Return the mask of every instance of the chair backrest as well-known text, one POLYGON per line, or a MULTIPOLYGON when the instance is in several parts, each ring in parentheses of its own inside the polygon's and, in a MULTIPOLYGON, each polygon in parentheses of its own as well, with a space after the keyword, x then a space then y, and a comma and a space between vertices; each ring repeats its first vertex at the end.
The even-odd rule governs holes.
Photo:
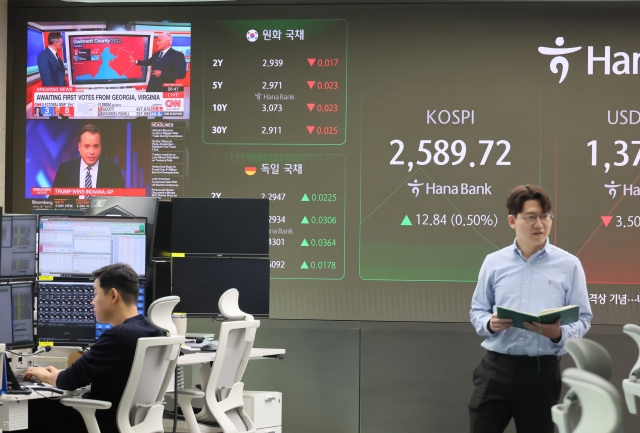
MULTIPOLYGON (((623 332, 632 337, 638 346, 640 352, 640 327, 640 326, 633 324, 628 324, 623 327, 623 332)), ((630 379, 634 381, 640 377, 640 354, 639 352, 639 356, 635 364, 632 368, 630 374, 630 379)))
POLYGON ((206 384, 203 388, 205 392, 205 407, 196 417, 199 421, 208 422, 216 421, 225 432, 234 431, 249 431, 253 429, 253 424, 244 411, 241 399, 239 408, 235 407, 230 410, 220 409, 227 406, 224 401, 231 398, 232 388, 240 386, 240 393, 242 385, 241 380, 247 365, 254 342, 256 329, 261 325, 259 321, 251 319, 238 321, 226 322, 221 323, 217 353, 206 384))
POLYGON ((117 422, 120 433, 135 433, 151 431, 162 431, 163 397, 174 372, 180 351, 180 347, 184 340, 184 336, 169 336, 165 337, 157 337, 139 338, 129 378, 117 411, 117 422))
POLYGON ((237 289, 231 288, 224 292, 219 299, 218 306, 219 310, 221 314, 229 319, 234 320, 242 320, 248 318, 253 319, 252 316, 240 310, 239 305, 239 293, 237 289))
POLYGON ((562 381, 575 391, 580 401, 582 409, 580 420, 573 433, 623 433, 622 424, 622 404, 620 394, 612 384, 598 375, 587 371, 573 368, 568 368, 562 372, 562 381))
POLYGON ((601 345, 595 341, 583 338, 569 338, 565 343, 565 348, 575 363, 578 369, 587 371, 595 374, 606 380, 610 379, 612 372, 612 360, 607 350, 601 345))
POLYGON ((172 312, 175 307, 180 301, 180 296, 169 296, 167 297, 159 298, 150 305, 147 314, 150 322, 156 327, 166 332, 171 336, 177 335, 177 330, 172 318, 172 312))

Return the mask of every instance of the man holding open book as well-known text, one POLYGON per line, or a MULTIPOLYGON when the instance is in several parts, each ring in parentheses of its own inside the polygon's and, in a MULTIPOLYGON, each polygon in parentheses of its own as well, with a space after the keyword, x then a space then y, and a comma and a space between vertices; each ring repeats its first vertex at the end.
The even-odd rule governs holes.
POLYGON ((542 188, 533 184, 515 187, 507 198, 508 222, 517 235, 514 244, 488 255, 481 268, 470 311, 471 321, 479 335, 487 337, 481 344, 488 352, 473 373, 474 390, 469 403, 470 433, 502 433, 513 417, 518 433, 553 433, 554 427, 551 416, 551 407, 558 402, 561 388, 559 356, 565 354, 564 343, 567 338, 583 337, 589 329, 592 314, 588 299, 585 274, 579 259, 573 255, 548 243, 553 217, 550 200, 542 188))

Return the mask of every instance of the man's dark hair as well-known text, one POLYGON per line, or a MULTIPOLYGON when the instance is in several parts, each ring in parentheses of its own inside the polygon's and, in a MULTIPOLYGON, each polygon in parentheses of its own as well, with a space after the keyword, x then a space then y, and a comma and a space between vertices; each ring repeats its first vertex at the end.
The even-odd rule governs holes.
POLYGON ((81 141, 81 138, 84 133, 89 132, 92 134, 100 134, 100 130, 97 126, 90 124, 88 124, 84 126, 79 130, 77 138, 78 138, 78 143, 82 142, 81 141))
POLYGON ((120 294, 125 304, 129 305, 136 304, 138 298, 139 288, 139 282, 137 273, 129 265, 122 263, 115 263, 117 264, 108 265, 93 272, 93 277, 99 280, 99 284, 106 295, 114 287, 120 294))
POLYGON ((57 32, 53 32, 48 34, 48 44, 50 45, 54 44, 57 41, 61 39, 62 39, 62 37, 61 33, 57 32))
POLYGON ((507 208, 510 215, 517 216, 522 210, 525 202, 529 200, 536 200, 541 204, 543 214, 551 211, 551 203, 549 198, 544 189, 537 185, 526 184, 528 185, 521 185, 514 188, 510 193, 507 199, 507 208))

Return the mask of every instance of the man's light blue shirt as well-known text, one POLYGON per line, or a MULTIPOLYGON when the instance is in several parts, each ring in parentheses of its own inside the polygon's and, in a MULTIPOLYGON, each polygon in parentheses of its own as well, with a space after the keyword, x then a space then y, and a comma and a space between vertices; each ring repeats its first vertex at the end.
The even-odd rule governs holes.
POLYGON ((564 342, 569 338, 581 338, 589 331, 592 314, 588 299, 585 274, 579 259, 573 255, 549 243, 548 238, 544 247, 527 260, 522 254, 516 243, 487 256, 481 268, 470 311, 471 322, 479 335, 487 337, 481 345, 488 350, 505 354, 534 356, 543 355, 565 355, 564 342), (544 309, 561 307, 576 304, 579 308, 579 320, 571 324, 561 326, 562 338, 558 343, 554 343, 548 338, 527 330, 512 327, 505 331, 490 333, 487 326, 492 314, 497 311, 498 306, 535 314, 544 309))

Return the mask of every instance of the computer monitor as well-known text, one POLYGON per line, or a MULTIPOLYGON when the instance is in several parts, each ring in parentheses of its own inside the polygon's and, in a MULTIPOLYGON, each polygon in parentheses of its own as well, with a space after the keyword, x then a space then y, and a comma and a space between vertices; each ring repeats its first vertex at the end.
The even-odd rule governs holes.
POLYGON ((41 216, 39 223, 39 246, 38 277, 46 276, 62 278, 90 278, 93 271, 107 265, 120 262, 128 264, 143 278, 146 271, 146 218, 142 217, 60 216, 41 216))
POLYGON ((0 343, 6 344, 9 349, 34 346, 33 305, 33 282, 13 282, 0 285, 0 343))
POLYGON ((175 306, 174 311, 187 313, 188 316, 214 316, 219 315, 218 302, 221 295, 230 288, 236 288, 239 292, 239 307, 243 312, 256 316, 264 316, 269 315, 270 261, 266 258, 213 258, 187 257, 172 259, 172 295, 180 296, 180 302, 175 306))
POLYGON ((152 249, 152 258, 163 258, 170 257, 172 249, 171 244, 172 209, 173 203, 168 200, 163 200, 158 203, 158 207, 153 244, 152 249))
MULTIPOLYGON (((38 342, 52 342, 56 345, 77 346, 86 346, 94 343, 106 329, 112 328, 110 324, 97 323, 95 317, 91 303, 94 296, 93 282, 79 281, 69 281, 64 282, 56 281, 52 282, 38 282, 38 342)), ((140 281, 140 285, 137 303, 138 314, 144 314, 145 302, 145 288, 144 281, 140 281)))
POLYGON ((30 215, 6 214, 2 216, 2 250, 0 254, 0 278, 8 278, 36 277, 36 249, 37 215, 30 215))
POLYGON ((146 231, 147 235, 146 249, 147 257, 150 257, 153 246, 154 237, 159 198, 155 197, 91 197, 88 211, 88 215, 92 215, 116 217, 146 217, 147 225, 146 231))
POLYGON ((172 252, 191 254, 231 256, 268 256, 269 252, 268 240, 269 236, 269 201, 265 199, 220 198, 216 199, 196 198, 178 198, 172 200, 172 217, 171 244, 172 252))

